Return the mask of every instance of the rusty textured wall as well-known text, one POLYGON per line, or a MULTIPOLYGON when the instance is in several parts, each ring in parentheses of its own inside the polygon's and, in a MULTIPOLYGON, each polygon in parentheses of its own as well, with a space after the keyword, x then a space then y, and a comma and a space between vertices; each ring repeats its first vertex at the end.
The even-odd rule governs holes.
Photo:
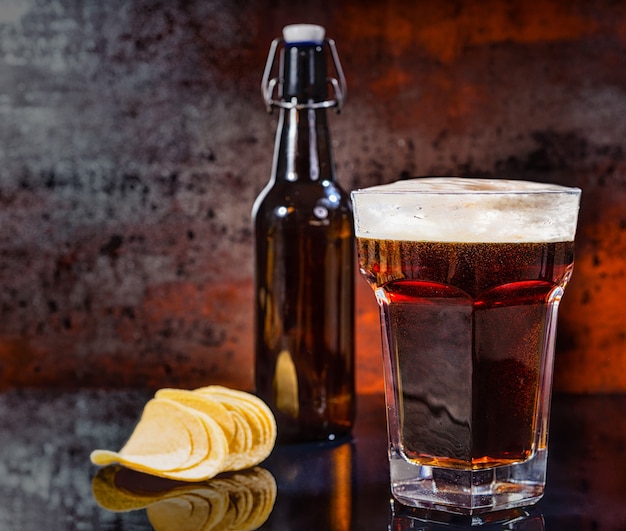
MULTIPOLYGON (((268 46, 286 22, 322 23, 337 42, 350 85, 346 111, 331 120, 340 180, 347 189, 423 174, 488 175, 541 180, 581 186, 584 190, 575 275, 563 303, 556 380, 561 391, 626 391, 626 282, 626 134, 626 6, 612 1, 449 1, 328 2, 298 1, 0 0, 0 386, 192 386, 214 381, 249 389, 252 375, 252 271, 250 209, 254 198, 268 178, 276 118, 265 113, 258 88, 268 46)), ((359 389, 380 390, 379 323, 373 295, 358 281, 358 325, 359 389)))

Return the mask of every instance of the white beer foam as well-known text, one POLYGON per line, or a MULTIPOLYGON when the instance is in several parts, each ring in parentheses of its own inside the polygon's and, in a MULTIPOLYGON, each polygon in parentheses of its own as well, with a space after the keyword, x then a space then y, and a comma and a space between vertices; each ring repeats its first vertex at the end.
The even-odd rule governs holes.
POLYGON ((573 241, 575 236, 581 191, 580 189, 551 184, 516 180, 445 177, 431 177, 398 181, 393 183, 352 191, 356 237, 413 241, 509 243, 514 242, 546 242, 573 241))

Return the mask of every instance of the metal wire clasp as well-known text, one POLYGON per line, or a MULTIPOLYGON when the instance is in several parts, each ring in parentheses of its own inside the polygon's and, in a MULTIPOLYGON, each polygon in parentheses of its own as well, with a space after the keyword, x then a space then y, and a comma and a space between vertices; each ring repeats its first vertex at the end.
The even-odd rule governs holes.
POLYGON ((273 107, 304 109, 335 108, 336 112, 340 112, 347 96, 347 87, 345 78, 336 48, 334 40, 325 38, 324 42, 328 45, 337 76, 337 78, 332 77, 328 77, 327 81, 332 87, 334 91, 334 98, 320 102, 309 102, 283 101, 279 99, 274 99, 274 92, 281 80, 277 77, 271 77, 277 49, 280 44, 285 42, 283 38, 277 38, 272 41, 264 71, 261 86, 262 95, 269 113, 272 112, 273 107))

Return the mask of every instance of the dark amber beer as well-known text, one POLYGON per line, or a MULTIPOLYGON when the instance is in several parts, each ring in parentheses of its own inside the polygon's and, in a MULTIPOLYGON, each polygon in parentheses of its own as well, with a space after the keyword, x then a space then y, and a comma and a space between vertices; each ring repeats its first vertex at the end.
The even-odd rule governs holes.
POLYGON ((361 272, 373 288, 381 309, 389 429, 392 489, 397 499, 406 504, 470 514, 525 505, 540 498, 545 478, 547 427, 557 308, 573 269, 575 226, 580 192, 576 189, 514 181, 434 178, 408 181, 354 192, 355 222, 361 272))

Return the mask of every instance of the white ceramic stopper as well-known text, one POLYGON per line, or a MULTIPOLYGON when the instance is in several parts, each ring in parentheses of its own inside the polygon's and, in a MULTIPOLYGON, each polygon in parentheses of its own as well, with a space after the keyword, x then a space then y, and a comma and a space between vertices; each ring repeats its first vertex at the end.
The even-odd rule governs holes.
POLYGON ((283 37, 286 43, 303 43, 301 42, 317 43, 321 44, 324 40, 325 34, 325 28, 321 26, 312 24, 292 24, 284 27, 283 30, 283 37))

